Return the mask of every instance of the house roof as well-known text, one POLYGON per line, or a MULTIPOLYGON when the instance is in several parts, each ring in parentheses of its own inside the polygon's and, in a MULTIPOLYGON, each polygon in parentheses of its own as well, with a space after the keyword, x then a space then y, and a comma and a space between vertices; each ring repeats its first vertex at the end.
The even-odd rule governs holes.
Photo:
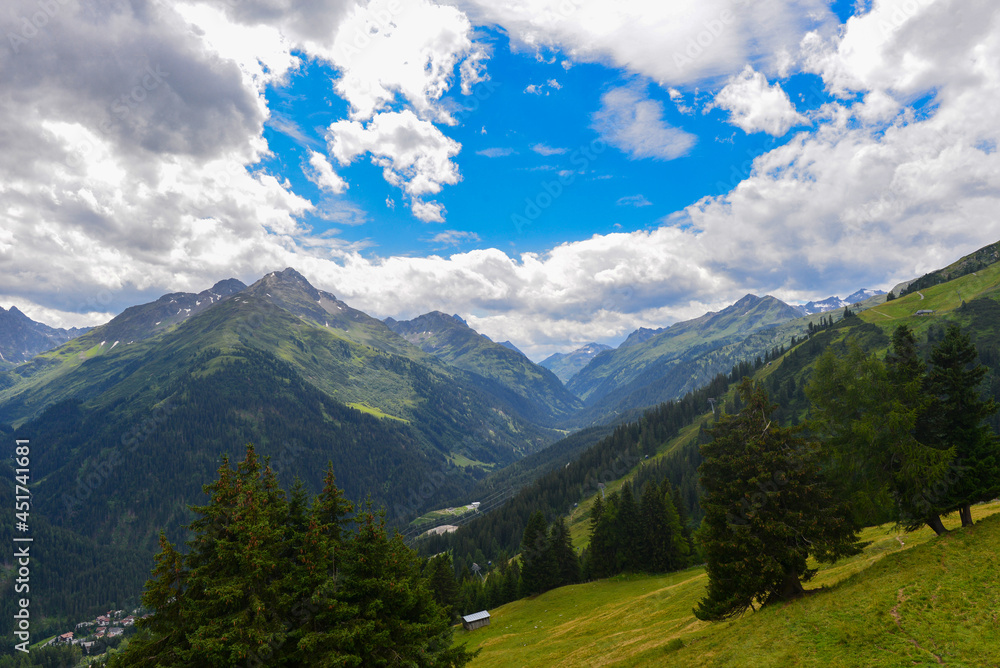
POLYGON ((479 612, 474 613, 462 617, 463 622, 470 623, 490 618, 489 612, 484 610, 479 612))

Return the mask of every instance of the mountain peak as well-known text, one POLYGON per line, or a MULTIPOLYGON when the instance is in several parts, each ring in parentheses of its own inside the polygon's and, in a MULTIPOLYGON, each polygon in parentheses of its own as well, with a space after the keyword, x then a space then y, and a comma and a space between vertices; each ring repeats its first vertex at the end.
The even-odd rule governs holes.
POLYGON ((231 278, 218 281, 207 292, 223 297, 231 295, 246 289, 247 285, 235 278, 231 278))
POLYGON ((752 293, 748 293, 732 305, 734 307, 744 307, 758 303, 764 299, 752 293))

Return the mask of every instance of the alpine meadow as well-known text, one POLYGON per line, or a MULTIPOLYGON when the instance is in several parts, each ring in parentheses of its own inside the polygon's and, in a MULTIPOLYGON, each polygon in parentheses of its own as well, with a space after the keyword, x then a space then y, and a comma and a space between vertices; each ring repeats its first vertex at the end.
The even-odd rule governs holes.
POLYGON ((311 667, 884 667, 945 665, 1000 668, 1000 122, 1000 5, 989 0, 508 0, 7 0, 0 15, 0 482, 7 510, 0 525, 0 668, 311 667))

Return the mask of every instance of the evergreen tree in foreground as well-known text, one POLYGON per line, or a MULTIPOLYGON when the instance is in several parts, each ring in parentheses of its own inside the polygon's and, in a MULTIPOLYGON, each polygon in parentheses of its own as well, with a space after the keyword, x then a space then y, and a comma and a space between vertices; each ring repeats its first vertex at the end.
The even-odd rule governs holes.
POLYGON ((112 657, 110 666, 464 666, 474 656, 461 647, 452 647, 449 613, 435 601, 416 554, 404 545, 400 536, 388 537, 382 515, 366 507, 355 519, 356 531, 344 531, 351 508, 328 469, 324 489, 309 509, 302 487, 297 485, 289 503, 268 466, 262 469, 252 446, 248 446, 245 460, 234 471, 224 458, 217 481, 205 487, 210 503, 193 509, 200 516, 189 526, 193 534, 187 554, 181 554, 161 535, 161 549, 142 601, 155 614, 138 623, 139 631, 122 652, 112 657))
POLYGON ((709 581, 707 595, 693 612, 701 620, 718 620, 740 615, 755 603, 766 604, 803 595, 802 581, 808 581, 816 571, 806 566, 809 555, 827 563, 861 551, 846 505, 837 502, 819 472, 817 447, 800 437, 797 429, 783 428, 769 420, 774 408, 763 389, 746 378, 738 388, 744 405, 737 416, 724 416, 712 431, 715 440, 701 448, 704 459, 700 469, 705 515, 702 530, 709 581))
POLYGON ((923 372, 910 335, 904 330, 897 330, 893 338, 893 347, 885 362, 866 352, 852 341, 846 356, 838 358, 829 348, 818 360, 805 392, 812 403, 810 429, 826 443, 831 471, 844 495, 850 498, 857 525, 866 525, 894 521, 911 531, 925 523, 939 534, 946 532, 939 515, 945 510, 941 503, 929 498, 925 492, 935 488, 945 475, 954 456, 954 450, 934 447, 920 440, 928 405, 923 390, 923 372))
POLYGON ((980 388, 988 370, 977 362, 977 351, 970 338, 954 324, 948 327, 944 337, 932 350, 926 384, 929 401, 926 423, 930 441, 940 449, 953 448, 955 452, 955 463, 945 481, 943 499, 946 512, 958 509, 963 526, 972 526, 971 505, 993 499, 1000 494, 1000 442, 984 421, 999 409, 995 401, 982 399, 980 388))

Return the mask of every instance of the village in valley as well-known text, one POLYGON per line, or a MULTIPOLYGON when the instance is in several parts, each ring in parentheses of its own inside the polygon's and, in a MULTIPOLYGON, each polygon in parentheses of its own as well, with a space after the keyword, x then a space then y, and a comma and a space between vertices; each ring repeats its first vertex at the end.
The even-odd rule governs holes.
POLYGON ((123 610, 111 610, 91 620, 77 623, 74 630, 55 636, 42 646, 63 644, 68 645, 79 645, 86 654, 101 653, 108 647, 116 646, 122 637, 133 635, 135 628, 135 624, 141 610, 137 609, 128 614, 123 610), (116 642, 109 642, 116 638, 116 642), (98 648, 93 647, 98 644, 98 648))

